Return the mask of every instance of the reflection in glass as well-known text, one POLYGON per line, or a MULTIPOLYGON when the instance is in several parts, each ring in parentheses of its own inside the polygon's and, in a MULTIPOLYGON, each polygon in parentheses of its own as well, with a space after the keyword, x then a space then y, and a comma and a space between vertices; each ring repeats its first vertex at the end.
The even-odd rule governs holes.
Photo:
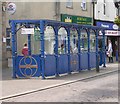
POLYGON ((90 30, 90 50, 91 52, 95 52, 96 50, 96 39, 95 32, 92 30, 90 30))
POLYGON ((67 33, 65 29, 66 28, 61 27, 58 32, 58 54, 63 54, 68 53, 68 40, 67 33))
POLYGON ((17 53, 18 55, 22 55, 22 48, 24 47, 24 43, 28 43, 28 35, 24 34, 21 34, 21 29, 16 33, 17 39, 17 53))
POLYGON ((54 48, 55 40, 55 36, 54 31, 52 26, 47 26, 45 29, 44 35, 45 49, 45 54, 54 54, 54 48))
POLYGON ((31 48, 32 54, 40 54, 41 50, 40 52, 41 47, 40 49, 41 46, 40 37, 41 36, 40 33, 40 29, 39 28, 35 28, 34 31, 34 35, 31 35, 31 48))
POLYGON ((70 41, 71 53, 78 53, 78 37, 77 30, 74 28, 72 28, 70 32, 70 41))
POLYGON ((80 37, 81 41, 80 42, 81 52, 85 52, 88 51, 88 39, 86 30, 82 30, 81 33, 81 39, 80 37))

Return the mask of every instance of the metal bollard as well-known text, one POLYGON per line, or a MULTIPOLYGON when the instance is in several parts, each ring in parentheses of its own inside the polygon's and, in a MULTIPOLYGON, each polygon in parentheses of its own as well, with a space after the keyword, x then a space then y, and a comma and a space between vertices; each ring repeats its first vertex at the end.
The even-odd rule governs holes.
POLYGON ((99 72, 99 68, 100 56, 98 54, 97 58, 96 67, 96 72, 99 72))

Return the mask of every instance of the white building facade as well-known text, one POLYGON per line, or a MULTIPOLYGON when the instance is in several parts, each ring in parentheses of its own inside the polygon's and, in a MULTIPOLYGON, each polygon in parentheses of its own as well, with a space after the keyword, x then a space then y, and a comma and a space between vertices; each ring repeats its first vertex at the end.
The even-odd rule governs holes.
POLYGON ((108 21, 112 21, 113 22, 116 16, 116 8, 114 4, 114 0, 97 0, 97 4, 95 4, 95 19, 100 20, 108 21))
MULTIPOLYGON (((107 28, 108 30, 107 29, 105 33, 106 37, 106 47, 108 44, 108 40, 109 38, 112 42, 113 48, 113 55, 117 57, 118 59, 118 54, 120 51, 120 46, 119 48, 120 44, 119 46, 120 40, 120 31, 119 27, 115 24, 114 25, 114 21, 116 17, 118 14, 117 9, 115 5, 115 0, 97 0, 95 4, 94 2, 94 8, 95 6, 94 11, 95 11, 94 14, 95 12, 94 17, 94 23, 96 26, 103 27, 107 28)), ((116 60, 118 60, 117 58, 116 60)))

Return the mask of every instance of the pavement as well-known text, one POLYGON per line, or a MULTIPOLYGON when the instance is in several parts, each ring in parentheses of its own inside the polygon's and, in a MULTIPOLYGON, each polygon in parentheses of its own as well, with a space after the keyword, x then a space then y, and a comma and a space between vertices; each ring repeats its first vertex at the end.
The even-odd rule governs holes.
POLYGON ((89 78, 96 77, 94 76, 99 76, 104 74, 108 74, 112 72, 118 71, 118 63, 116 62, 114 63, 108 63, 107 62, 106 67, 100 67, 100 71, 98 74, 95 69, 93 69, 90 71, 82 71, 79 73, 73 73, 70 75, 62 75, 59 77, 50 77, 43 80, 42 80, 41 76, 40 78, 21 79, 12 79, 12 68, 4 69, 2 71, 2 81, 1 80, 0 82, 2 82, 2 97, 1 96, 0 100, 8 99, 6 98, 14 97, 27 94, 43 90, 52 88, 63 85, 70 83, 72 83, 89 78))

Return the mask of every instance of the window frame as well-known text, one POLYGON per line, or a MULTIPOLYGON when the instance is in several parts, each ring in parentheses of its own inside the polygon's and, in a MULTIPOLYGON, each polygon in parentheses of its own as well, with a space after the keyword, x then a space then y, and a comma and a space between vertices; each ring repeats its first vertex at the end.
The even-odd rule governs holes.
POLYGON ((87 4, 86 0, 82 0, 81 7, 83 11, 86 11, 87 9, 87 4))
POLYGON ((70 8, 73 9, 73 0, 67 0, 66 3, 66 8, 70 8))

